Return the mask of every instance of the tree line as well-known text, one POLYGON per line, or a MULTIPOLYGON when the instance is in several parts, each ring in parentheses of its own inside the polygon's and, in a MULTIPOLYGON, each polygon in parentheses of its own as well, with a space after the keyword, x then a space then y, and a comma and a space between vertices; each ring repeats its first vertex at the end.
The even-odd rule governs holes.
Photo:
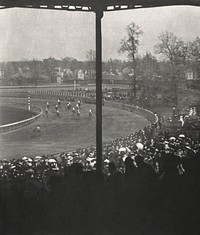
POLYGON ((121 40, 121 44, 119 48, 119 53, 125 53, 129 61, 131 62, 133 71, 133 85, 132 89, 133 99, 136 99, 137 94, 136 87, 136 80, 140 77, 142 77, 143 82, 145 89, 149 95, 150 85, 150 81, 156 74, 164 78, 165 81, 171 83, 174 89, 174 99, 176 105, 178 105, 178 87, 181 81, 183 81, 186 75, 187 70, 194 71, 200 76, 200 38, 196 37, 193 41, 189 42, 184 42, 181 38, 177 37, 174 33, 170 32, 162 32, 158 37, 158 43, 154 47, 154 54, 160 56, 159 64, 156 57, 149 52, 148 52, 142 57, 138 55, 138 49, 140 42, 140 37, 143 33, 140 27, 133 22, 127 26, 127 35, 121 40), (158 66, 159 68, 159 74, 158 71, 158 66))
MULTIPOLYGON (((139 55, 138 51, 140 44, 140 39, 143 32, 141 28, 133 22, 127 26, 127 32, 125 36, 121 41, 118 52, 127 54, 127 60, 111 59, 103 62, 102 71, 103 69, 103 76, 116 76, 122 79, 130 79, 132 83, 132 91, 133 99, 135 99, 137 95, 137 83, 143 84, 143 89, 147 94, 151 92, 152 80, 159 77, 168 84, 169 82, 173 85, 174 91, 174 95, 177 99, 177 91, 179 82, 184 80, 187 69, 194 70, 196 74, 200 74, 200 38, 196 37, 192 42, 185 42, 180 38, 171 32, 162 32, 158 37, 158 42, 154 47, 154 52, 148 52, 144 55, 139 55)), ((68 57, 57 59, 53 57, 41 60, 32 59, 34 60, 11 61, 0 63, 1 75, 5 80, 9 80, 13 78, 17 79, 18 83, 22 83, 22 79, 26 74, 26 82, 37 84, 39 79, 41 80, 46 78, 49 82, 56 82, 56 77, 58 72, 58 68, 61 68, 64 72, 63 76, 65 81, 77 79, 77 74, 79 70, 84 71, 87 79, 95 79, 95 63, 96 57, 94 49, 87 52, 86 61, 80 61, 74 58, 68 57)))

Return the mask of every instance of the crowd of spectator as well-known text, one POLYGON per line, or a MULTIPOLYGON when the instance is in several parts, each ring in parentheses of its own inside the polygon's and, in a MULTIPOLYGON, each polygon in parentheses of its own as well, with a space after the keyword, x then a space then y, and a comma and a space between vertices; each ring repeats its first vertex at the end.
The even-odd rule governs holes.
POLYGON ((71 152, 63 153, 52 156, 36 156, 32 158, 25 156, 21 159, 1 160, 0 165, 0 234, 112 234, 195 234, 199 234, 200 190, 199 178, 200 174, 200 142, 182 134, 172 137, 168 131, 156 136, 154 134, 154 124, 139 131, 103 144, 102 164, 103 172, 100 178, 96 173, 96 147, 92 146, 71 152))

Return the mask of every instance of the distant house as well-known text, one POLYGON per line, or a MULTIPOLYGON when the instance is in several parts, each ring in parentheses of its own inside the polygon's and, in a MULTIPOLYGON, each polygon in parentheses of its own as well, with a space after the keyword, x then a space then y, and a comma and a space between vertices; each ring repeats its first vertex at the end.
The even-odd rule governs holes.
POLYGON ((78 80, 84 80, 85 78, 85 72, 84 74, 83 70, 79 70, 78 73, 78 80))
POLYGON ((42 74, 39 76, 39 80, 42 82, 47 82, 45 83, 50 82, 50 80, 49 76, 42 74))
POLYGON ((128 74, 129 74, 130 77, 133 77, 134 75, 134 69, 130 69, 128 74))
POLYGON ((64 75, 68 77, 70 79, 74 78, 73 77, 73 72, 69 69, 64 69, 64 75))
POLYGON ((58 76, 57 77, 57 84, 61 84, 62 82, 62 78, 58 76))
POLYGON ((61 67, 57 67, 55 68, 56 82, 58 84, 60 84, 64 82, 65 78, 64 78, 66 73, 66 69, 64 69, 61 67))
POLYGON ((185 79, 188 81, 200 80, 200 77, 195 69, 189 68, 188 68, 185 73, 185 79))
POLYGON ((10 85, 21 85, 26 82, 26 79, 21 72, 18 72, 16 73, 9 78, 11 78, 10 83, 10 85))
POLYGON ((96 79, 96 71, 93 69, 88 69, 86 70, 85 71, 85 80, 90 79, 96 79))
POLYGON ((116 70, 116 75, 120 76, 121 78, 122 76, 122 72, 120 72, 117 68, 116 70))
POLYGON ((4 76, 4 74, 2 70, 0 70, 0 85, 8 85, 8 81, 4 76))
POLYGON ((186 80, 194 80, 194 72, 190 69, 189 68, 186 72, 185 76, 186 80))
POLYGON ((55 68, 56 72, 56 76, 61 78, 62 79, 64 75, 64 73, 62 67, 57 67, 55 68))

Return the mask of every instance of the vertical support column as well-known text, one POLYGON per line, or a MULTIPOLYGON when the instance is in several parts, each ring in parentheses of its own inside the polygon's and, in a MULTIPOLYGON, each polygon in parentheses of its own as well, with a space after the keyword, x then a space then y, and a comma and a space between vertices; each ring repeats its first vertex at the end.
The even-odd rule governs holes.
POLYGON ((102 172, 102 44, 101 25, 101 20, 103 16, 103 12, 101 11, 96 11, 96 141, 97 161, 97 165, 96 169, 97 171, 97 175, 101 176, 102 172))

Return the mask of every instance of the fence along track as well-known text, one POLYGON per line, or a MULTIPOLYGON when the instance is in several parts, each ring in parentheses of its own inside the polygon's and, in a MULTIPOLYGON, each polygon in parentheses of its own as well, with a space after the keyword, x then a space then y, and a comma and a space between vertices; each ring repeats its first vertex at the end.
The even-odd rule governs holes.
MULTIPOLYGON (((96 103, 96 101, 93 93, 89 93, 80 91, 75 91, 71 90, 67 91, 53 91, 50 90, 46 91, 31 91, 28 93, 32 98, 47 99, 54 99, 59 97, 62 100, 68 100, 68 98, 78 98, 84 102, 87 103, 96 103)), ((111 107, 133 112, 144 117, 152 123, 154 123, 158 121, 153 113, 154 112, 148 111, 150 110, 143 109, 137 106, 130 105, 116 102, 106 101, 105 105, 111 107)), ((39 117, 43 112, 43 111, 39 106, 38 108, 40 109, 40 113, 37 115, 28 119, 21 121, 5 125, 0 126, 0 133, 5 132, 19 128, 30 124, 37 120, 39 117)), ((24 98, 24 93, 23 96, 24 98)))

